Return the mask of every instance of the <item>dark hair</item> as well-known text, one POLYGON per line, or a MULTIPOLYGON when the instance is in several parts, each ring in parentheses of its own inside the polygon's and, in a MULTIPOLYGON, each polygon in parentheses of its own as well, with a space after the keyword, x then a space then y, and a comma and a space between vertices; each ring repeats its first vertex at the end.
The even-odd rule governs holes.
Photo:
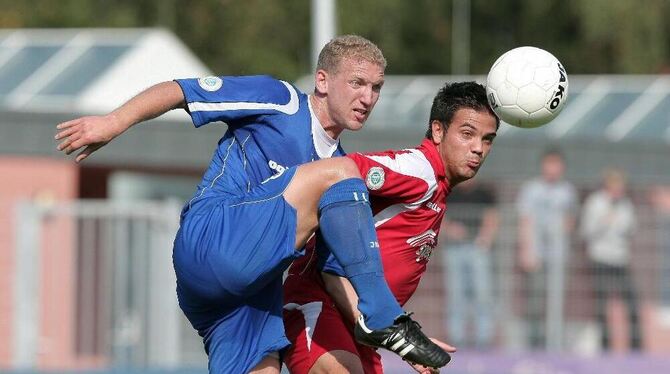
POLYGON ((431 140, 432 136, 432 122, 438 119, 447 129, 458 109, 469 108, 479 111, 487 111, 496 118, 496 130, 499 126, 500 120, 490 107, 487 100, 486 91, 483 85, 473 82, 459 82, 455 83, 446 83, 438 92, 433 101, 431 109, 428 127, 425 137, 431 140))
POLYGON ((564 161, 565 158, 563 153, 559 147, 554 145, 552 145, 548 147, 543 151, 541 159, 543 160, 549 157, 556 157, 563 161, 564 161))

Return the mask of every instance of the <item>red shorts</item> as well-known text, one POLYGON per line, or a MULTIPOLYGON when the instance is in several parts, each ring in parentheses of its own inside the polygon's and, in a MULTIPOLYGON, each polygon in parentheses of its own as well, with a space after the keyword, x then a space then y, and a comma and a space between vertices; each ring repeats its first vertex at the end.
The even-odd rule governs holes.
POLYGON ((380 355, 374 349, 356 343, 353 336, 353 327, 346 324, 342 316, 330 297, 322 287, 320 283, 314 281, 308 276, 290 275, 284 283, 284 320, 286 335, 292 344, 287 351, 284 359, 289 371, 294 374, 307 374, 319 357, 330 351, 341 350, 353 353, 360 357, 365 374, 383 373, 380 355))

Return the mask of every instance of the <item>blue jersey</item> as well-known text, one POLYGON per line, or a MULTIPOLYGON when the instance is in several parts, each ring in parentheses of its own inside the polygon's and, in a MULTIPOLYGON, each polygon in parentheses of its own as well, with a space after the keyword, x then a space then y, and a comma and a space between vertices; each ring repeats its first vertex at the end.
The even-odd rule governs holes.
POLYGON ((288 83, 265 76, 247 76, 177 80, 184 94, 189 112, 196 127, 215 121, 226 122, 228 128, 217 147, 195 195, 185 206, 173 250, 173 261, 177 278, 177 293, 180 306, 191 323, 203 338, 211 373, 246 373, 270 353, 280 351, 289 344, 284 332, 282 317, 282 273, 301 252, 295 251, 296 211, 283 198, 282 194, 296 170, 293 166, 319 159, 343 154, 338 142, 327 135, 310 106, 309 97, 288 83))
POLYGON ((220 121, 228 124, 228 130, 220 140, 207 170, 191 203, 206 197, 221 194, 236 194, 248 192, 250 188, 292 166, 320 159, 343 154, 338 142, 327 135, 310 107, 308 96, 290 84, 267 76, 244 76, 240 77, 213 77, 177 80, 183 91, 189 113, 195 126, 199 127, 208 123, 220 121))

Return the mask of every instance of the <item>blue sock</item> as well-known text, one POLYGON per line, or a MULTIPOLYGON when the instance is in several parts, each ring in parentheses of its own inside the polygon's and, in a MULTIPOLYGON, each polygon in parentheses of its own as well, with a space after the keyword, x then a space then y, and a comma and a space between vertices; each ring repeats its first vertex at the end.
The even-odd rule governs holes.
POLYGON ((390 290, 385 280, 379 250, 379 246, 371 210, 368 199, 368 192, 362 180, 357 178, 351 178, 339 182, 330 187, 322 196, 319 204, 320 222, 320 230, 323 240, 342 267, 347 277, 352 284, 359 297, 358 309, 364 316, 366 325, 372 329, 380 329, 392 325, 396 317, 404 312, 390 290))

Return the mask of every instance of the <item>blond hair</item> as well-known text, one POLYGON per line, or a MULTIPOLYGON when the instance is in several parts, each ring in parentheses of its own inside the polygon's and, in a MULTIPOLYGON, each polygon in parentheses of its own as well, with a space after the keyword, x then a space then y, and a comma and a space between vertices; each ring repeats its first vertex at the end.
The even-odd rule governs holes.
POLYGON ((338 72, 340 62, 344 59, 353 59, 366 61, 380 66, 385 70, 387 63, 382 52, 374 43, 363 37, 356 35, 343 35, 334 38, 327 43, 320 52, 316 68, 334 74, 338 72))

